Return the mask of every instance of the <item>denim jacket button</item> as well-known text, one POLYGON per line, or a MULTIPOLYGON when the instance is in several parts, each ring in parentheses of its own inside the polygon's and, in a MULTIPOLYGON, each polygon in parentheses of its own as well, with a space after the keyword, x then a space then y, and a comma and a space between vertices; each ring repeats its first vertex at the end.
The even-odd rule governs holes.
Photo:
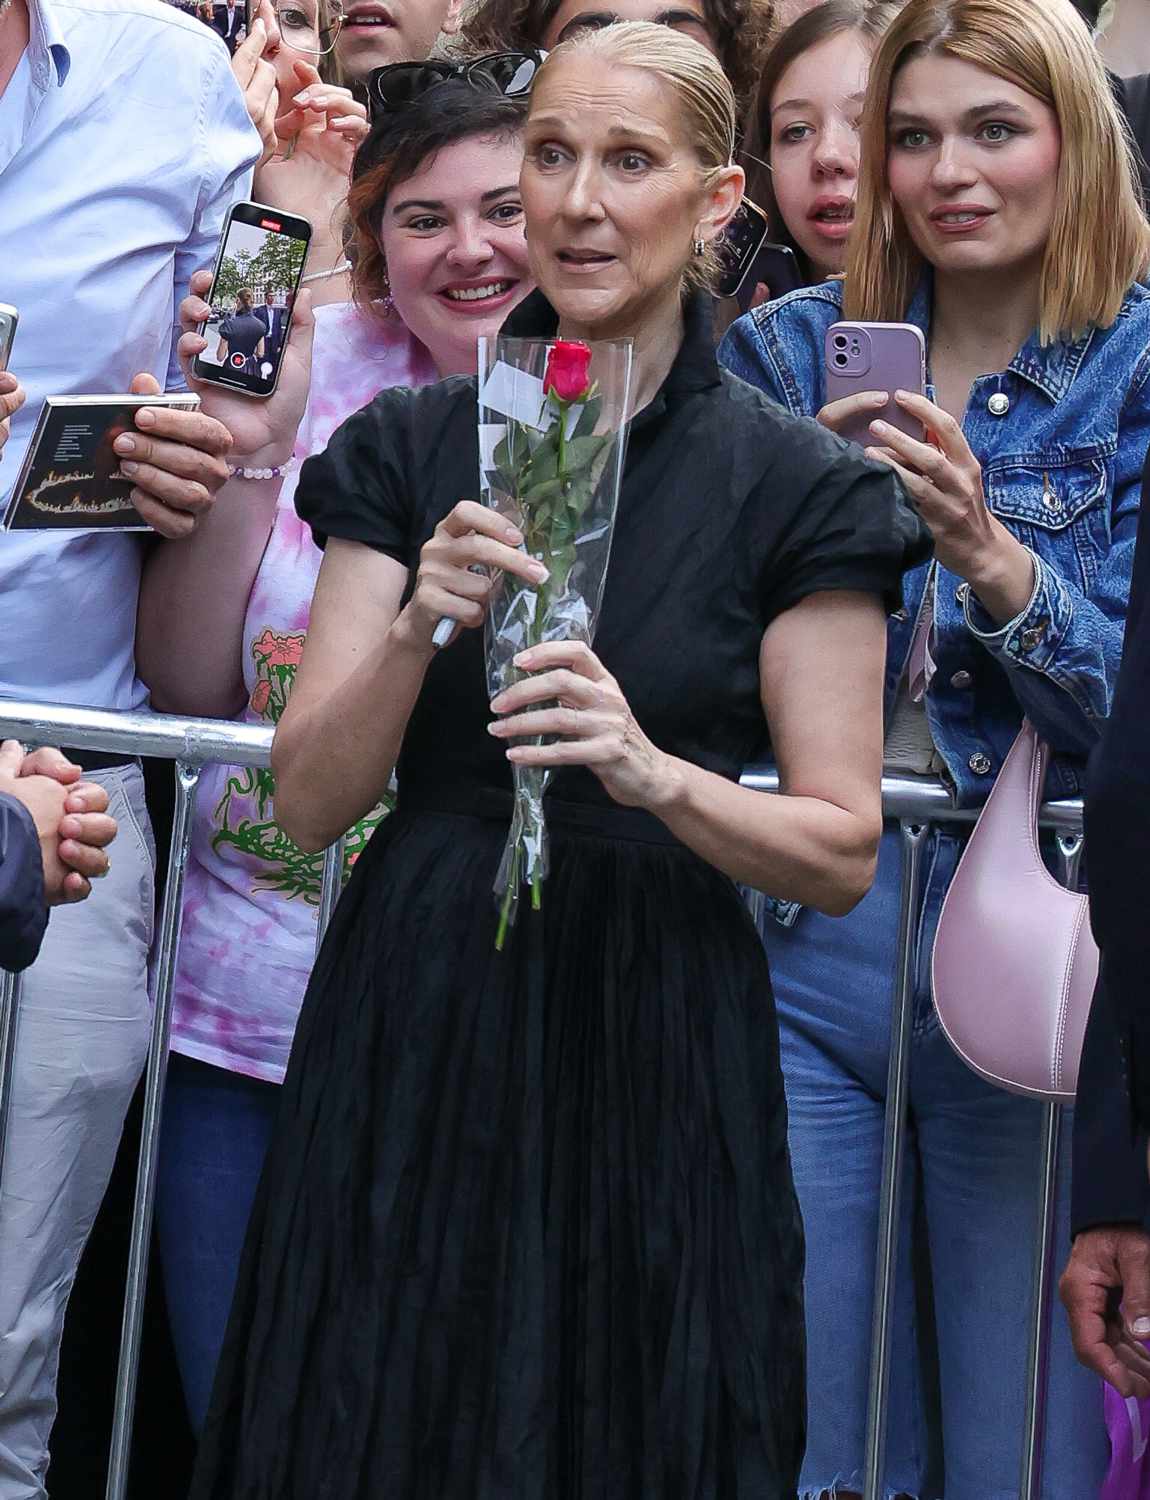
POLYGON ((969 769, 977 776, 984 776, 990 773, 992 766, 991 758, 984 752, 978 751, 970 756, 968 762, 969 769))
POLYGON ((960 670, 951 677, 950 682, 951 687, 956 689, 963 690, 969 688, 973 682, 972 674, 965 670, 960 670))
POLYGON ((1042 627, 1034 626, 1026 629, 1021 636, 1021 645, 1024 652, 1032 652, 1041 644, 1044 632, 1042 627))
POLYGON ((1010 399, 1005 393, 997 392, 990 396, 987 404, 987 408, 990 414, 996 417, 1006 416, 1010 408, 1010 399))
POLYGON ((969 594, 970 588, 969 583, 963 582, 956 588, 955 595, 955 602, 960 606, 964 607, 969 594))

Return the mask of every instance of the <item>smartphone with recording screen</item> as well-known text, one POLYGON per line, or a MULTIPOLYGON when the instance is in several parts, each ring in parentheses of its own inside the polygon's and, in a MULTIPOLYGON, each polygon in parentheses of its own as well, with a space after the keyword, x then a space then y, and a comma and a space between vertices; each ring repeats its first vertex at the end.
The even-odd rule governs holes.
POLYGON ((309 221, 262 204, 248 202, 235 205, 227 218, 208 299, 212 316, 199 328, 209 347, 193 360, 193 373, 198 379, 235 389, 255 398, 267 398, 276 390, 296 297, 304 271, 312 230, 309 221))
POLYGON ((893 400, 896 389, 924 396, 926 389, 926 346, 922 331, 913 324, 839 321, 827 330, 824 343, 826 403, 867 392, 884 391, 891 397, 881 409, 865 412, 837 430, 840 436, 866 447, 876 443, 869 429, 871 421, 880 420, 921 441, 924 436, 923 426, 893 400))

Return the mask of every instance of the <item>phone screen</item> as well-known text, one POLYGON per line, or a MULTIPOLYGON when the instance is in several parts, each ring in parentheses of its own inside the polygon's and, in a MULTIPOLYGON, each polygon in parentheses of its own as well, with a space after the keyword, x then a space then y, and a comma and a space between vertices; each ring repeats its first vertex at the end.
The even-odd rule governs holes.
POLYGON ((715 246, 721 263, 714 294, 719 297, 733 297, 738 293, 745 280, 749 268, 756 254, 766 237, 768 226, 766 217, 759 208, 745 198, 715 246))
POLYGON ((311 230, 307 221, 258 204, 239 204, 231 211, 208 299, 212 315, 200 330, 209 347, 195 359, 194 373, 200 378, 233 387, 254 396, 269 396, 276 388, 295 299, 304 269, 311 230))

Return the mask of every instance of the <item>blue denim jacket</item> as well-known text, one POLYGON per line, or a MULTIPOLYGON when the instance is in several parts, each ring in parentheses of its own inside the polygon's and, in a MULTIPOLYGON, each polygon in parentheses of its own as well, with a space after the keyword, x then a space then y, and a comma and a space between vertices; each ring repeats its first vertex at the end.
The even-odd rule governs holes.
MULTIPOLYGON (((1036 588, 1025 611, 1001 630, 957 576, 938 568, 932 650, 937 669, 925 700, 930 726, 958 807, 981 805, 1026 715, 1053 750, 1047 796, 1074 796, 1081 791, 1085 761, 1109 712, 1120 659, 1140 497, 1142 467, 1150 444, 1150 288, 1133 285, 1114 324, 1074 342, 1041 346, 1035 333, 1004 372, 975 380, 962 427, 981 464, 988 506, 1036 557, 1036 588)), ((841 314, 842 283, 830 282, 790 294, 737 320, 721 344, 720 359, 733 373, 763 389, 794 414, 814 415, 824 403, 824 333, 841 314)), ((906 662, 931 563, 906 576, 905 608, 889 621, 886 703, 888 715, 906 662)), ((929 337, 930 289, 924 282, 906 316, 929 337)))

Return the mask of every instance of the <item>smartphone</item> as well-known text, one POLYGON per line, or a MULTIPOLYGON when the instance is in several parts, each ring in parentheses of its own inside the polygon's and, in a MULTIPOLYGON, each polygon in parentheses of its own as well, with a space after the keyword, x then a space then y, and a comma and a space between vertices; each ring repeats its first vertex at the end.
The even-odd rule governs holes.
POLYGON ((312 228, 307 220, 264 205, 248 202, 235 205, 227 218, 208 299, 212 317, 198 329, 209 347, 193 361, 193 374, 199 379, 234 389, 256 398, 267 398, 274 392, 279 376, 295 299, 304 272, 312 228))
POLYGON ((6 304, 0 303, 0 372, 7 371, 19 317, 18 312, 15 307, 6 304))
POLYGON ((896 389, 924 395, 926 387, 926 346, 922 331, 913 324, 837 321, 825 334, 826 402, 869 391, 887 391, 891 397, 884 407, 861 415, 851 423, 838 429, 839 435, 866 447, 876 443, 868 428, 873 420, 881 420, 918 439, 925 437, 922 425, 897 405, 893 398, 896 389))
POLYGON ((717 242, 716 248, 720 259, 720 271, 712 293, 718 298, 736 297, 747 278, 747 274, 768 233, 768 222, 764 212, 748 199, 744 199, 738 210, 717 242))
POLYGON ((764 241, 751 263, 736 297, 741 312, 748 312, 759 283, 766 286, 772 300, 785 295, 806 284, 795 253, 789 246, 764 241))

